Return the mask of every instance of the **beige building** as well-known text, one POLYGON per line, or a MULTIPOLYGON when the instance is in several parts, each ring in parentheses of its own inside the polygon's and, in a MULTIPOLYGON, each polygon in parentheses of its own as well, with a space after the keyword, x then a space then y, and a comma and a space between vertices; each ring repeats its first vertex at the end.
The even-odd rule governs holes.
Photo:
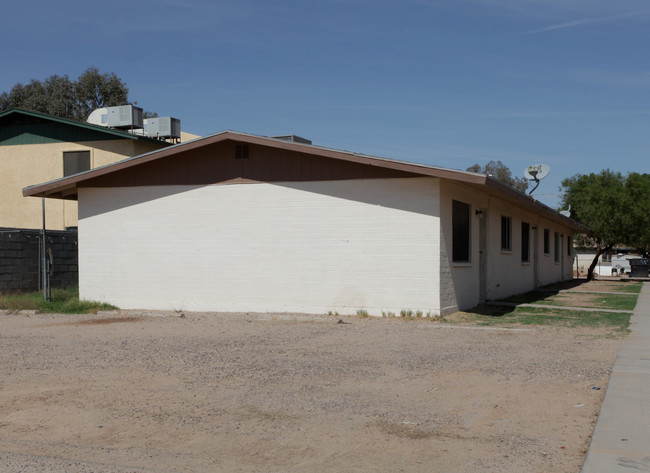
MULTIPOLYGON (((170 143, 117 130, 19 109, 11 109, 0 114, 0 227, 27 229, 42 228, 42 204, 40 200, 22 197, 22 188, 37 182, 48 181, 109 164, 130 157, 167 147, 170 143)), ((77 202, 72 200, 58 200, 48 199, 45 203, 46 228, 50 230, 59 230, 77 226, 77 202)))

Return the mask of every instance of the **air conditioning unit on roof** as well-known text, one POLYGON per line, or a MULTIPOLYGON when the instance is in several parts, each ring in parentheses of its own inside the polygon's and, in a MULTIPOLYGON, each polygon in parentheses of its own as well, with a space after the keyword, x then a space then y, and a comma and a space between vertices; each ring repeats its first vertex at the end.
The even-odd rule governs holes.
POLYGON ((107 107, 107 126, 114 128, 122 128, 126 129, 143 128, 143 109, 139 107, 131 105, 122 105, 124 106, 107 107))
POLYGON ((179 139, 181 135, 181 128, 179 119, 171 117, 156 117, 152 118, 144 119, 144 135, 148 137, 168 139, 167 138, 179 139))

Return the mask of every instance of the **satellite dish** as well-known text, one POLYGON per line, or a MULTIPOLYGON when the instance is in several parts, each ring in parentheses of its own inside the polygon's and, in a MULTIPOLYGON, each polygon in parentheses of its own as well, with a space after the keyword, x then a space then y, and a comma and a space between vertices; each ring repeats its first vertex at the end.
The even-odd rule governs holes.
POLYGON ((550 167, 545 164, 537 164, 528 166, 524 172, 524 175, 527 179, 532 180, 536 183, 532 190, 529 193, 530 196, 535 189, 539 186, 540 179, 544 178, 548 175, 550 171, 550 167))
POLYGON ((537 181, 546 177, 547 177, 550 171, 550 167, 545 164, 537 164, 535 165, 528 166, 524 172, 524 176, 528 179, 537 181))
POLYGON ((563 210, 559 212, 561 214, 567 217, 571 217, 571 205, 569 205, 567 210, 563 210))

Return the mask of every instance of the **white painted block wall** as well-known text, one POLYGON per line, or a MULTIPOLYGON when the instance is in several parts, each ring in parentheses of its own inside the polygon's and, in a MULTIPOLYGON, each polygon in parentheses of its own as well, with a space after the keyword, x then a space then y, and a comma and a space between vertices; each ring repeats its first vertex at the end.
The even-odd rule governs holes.
POLYGON ((539 217, 512 204, 493 197, 490 201, 490 210, 487 216, 489 220, 490 236, 488 254, 488 258, 492 263, 488 271, 488 299, 501 299, 516 294, 528 292, 535 288, 534 242, 536 233, 534 229, 538 224, 539 217), (511 217, 511 251, 501 249, 501 216, 511 217), (521 226, 522 222, 528 222, 530 231, 529 236, 529 262, 522 262, 521 258, 522 252, 521 226))
POLYGON ((382 311, 419 310, 438 314, 440 309, 439 262, 439 181, 434 178, 401 179, 187 186, 111 188, 83 188, 79 190, 79 248, 80 294, 83 298, 110 302, 122 308, 182 310, 325 313, 329 311, 350 314, 362 309, 379 316, 382 311))
POLYGON ((479 244, 478 219, 475 214, 475 210, 481 206, 487 204, 486 195, 472 187, 443 180, 441 184, 441 220, 443 224, 441 230, 441 307, 444 314, 466 309, 476 306, 479 302, 479 265, 478 261, 479 244), (452 203, 453 199, 470 205, 470 261, 458 263, 452 261, 453 249, 452 216, 452 203))
POLYGON ((479 304, 479 229, 482 219, 486 219, 487 244, 486 299, 494 300, 535 290, 535 272, 534 253, 536 244, 538 255, 538 287, 572 278, 572 256, 567 256, 567 235, 574 235, 569 229, 511 203, 479 191, 475 187, 444 180, 441 185, 440 202, 442 227, 441 234, 441 309, 443 313, 471 308, 479 304), (470 262, 456 263, 452 261, 452 226, 443 222, 451 222, 452 199, 470 204, 470 262), (501 216, 511 217, 511 251, 501 250, 501 216), (529 222, 530 228, 529 262, 521 262, 521 222, 529 222), (560 260, 557 264, 554 259, 554 231, 562 235, 560 260), (543 251, 543 228, 548 228, 550 232, 550 253, 545 255, 543 251), (483 212, 479 215, 475 214, 477 209, 483 212))

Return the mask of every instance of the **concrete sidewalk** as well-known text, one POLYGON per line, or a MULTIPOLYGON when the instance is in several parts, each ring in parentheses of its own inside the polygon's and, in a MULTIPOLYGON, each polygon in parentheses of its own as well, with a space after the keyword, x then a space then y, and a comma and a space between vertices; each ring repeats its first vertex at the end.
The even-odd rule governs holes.
POLYGON ((581 473, 609 473, 638 471, 650 472, 650 283, 645 282, 643 286, 637 305, 631 320, 631 334, 624 340, 615 362, 601 410, 581 473))

